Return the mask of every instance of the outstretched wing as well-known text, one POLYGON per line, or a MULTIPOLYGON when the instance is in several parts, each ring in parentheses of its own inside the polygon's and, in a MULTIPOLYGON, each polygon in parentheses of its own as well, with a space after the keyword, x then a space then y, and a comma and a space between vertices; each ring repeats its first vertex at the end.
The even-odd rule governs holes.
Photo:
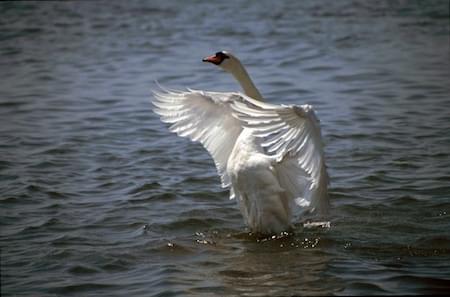
POLYGON ((276 168, 281 185, 299 206, 315 209, 322 213, 326 213, 328 208, 328 196, 327 192, 328 180, 324 158, 323 147, 319 122, 311 106, 307 105, 297 106, 275 105, 262 102, 246 97, 244 101, 234 101, 231 106, 236 117, 242 121, 244 126, 254 130, 252 134, 263 139, 262 146, 266 148, 268 154, 273 156, 277 163, 276 168))
POLYGON ((208 92, 192 90, 184 92, 174 91, 154 92, 154 98, 153 103, 155 106, 154 112, 161 116, 161 121, 172 124, 169 129, 180 136, 189 138, 193 141, 198 141, 204 146, 213 158, 222 182, 222 187, 226 187, 230 186, 230 179, 226 171, 228 159, 231 153, 237 138, 242 130, 241 122, 232 115, 232 110, 229 103, 236 101, 243 101, 239 93, 228 93, 208 92))

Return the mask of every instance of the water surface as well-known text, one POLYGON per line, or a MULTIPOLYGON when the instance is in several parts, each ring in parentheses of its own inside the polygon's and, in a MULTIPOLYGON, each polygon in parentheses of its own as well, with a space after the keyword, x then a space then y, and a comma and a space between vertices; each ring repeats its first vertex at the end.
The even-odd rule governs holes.
POLYGON ((444 294, 450 290, 450 158, 449 9, 447 1, 386 1, 374 2, 346 1, 192 1, 133 1, 119 2, 13 2, 0 4, 0 175, 1 295, 8 296, 240 296, 423 294, 444 294), (313 104, 321 121, 331 185, 331 229, 304 229, 300 221, 290 236, 262 239, 249 235, 235 202, 228 200, 228 192, 222 189, 211 158, 201 146, 173 135, 151 110, 151 89, 156 88, 155 80, 167 87, 226 91, 239 90, 230 76, 208 64, 201 63, 201 58, 224 48, 240 57, 264 96, 272 103, 313 104))

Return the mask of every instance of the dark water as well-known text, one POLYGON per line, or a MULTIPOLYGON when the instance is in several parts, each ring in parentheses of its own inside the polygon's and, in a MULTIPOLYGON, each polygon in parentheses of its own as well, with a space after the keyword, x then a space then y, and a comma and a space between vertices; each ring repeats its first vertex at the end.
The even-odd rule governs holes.
POLYGON ((229 1, 107 1, 37 3, 29 2, 0 3, 0 140, 1 296, 223 296, 397 294, 449 293, 450 289, 450 128, 449 1, 229 1), (212 160, 201 146, 172 135, 151 111, 150 96, 156 80, 168 87, 222 91, 239 89, 231 77, 212 66, 201 63, 201 57, 222 49, 232 50, 244 63, 268 101, 314 105, 321 120, 331 183, 331 229, 304 229, 299 221, 291 237, 258 239, 249 235, 234 201, 228 201, 228 193, 220 187, 212 160))

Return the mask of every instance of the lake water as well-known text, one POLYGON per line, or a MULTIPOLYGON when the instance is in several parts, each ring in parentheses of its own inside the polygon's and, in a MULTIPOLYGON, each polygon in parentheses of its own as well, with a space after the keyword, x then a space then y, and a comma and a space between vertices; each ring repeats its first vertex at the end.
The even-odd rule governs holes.
POLYGON ((251 296, 417 294, 442 294, 450 292, 450 118, 449 1, 82 1, 78 2, 24 2, 0 3, 0 149, 1 296, 251 296), (223 49, 232 51, 242 60, 263 95, 272 103, 313 104, 321 121, 330 178, 331 228, 305 229, 300 221, 291 236, 259 239, 248 233, 235 201, 230 201, 218 178, 211 158, 201 146, 171 133, 151 110, 151 90, 157 88, 155 80, 167 87, 227 91, 240 90, 230 76, 214 66, 200 62, 203 57, 223 49))

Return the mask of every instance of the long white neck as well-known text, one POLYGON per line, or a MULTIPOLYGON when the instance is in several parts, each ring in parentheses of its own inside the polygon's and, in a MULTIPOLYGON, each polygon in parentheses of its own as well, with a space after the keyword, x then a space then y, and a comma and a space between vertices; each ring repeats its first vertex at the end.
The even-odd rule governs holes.
POLYGON ((245 94, 250 97, 252 98, 261 101, 265 101, 249 76, 243 65, 236 59, 236 62, 235 67, 232 68, 230 72, 239 83, 243 89, 245 94))

